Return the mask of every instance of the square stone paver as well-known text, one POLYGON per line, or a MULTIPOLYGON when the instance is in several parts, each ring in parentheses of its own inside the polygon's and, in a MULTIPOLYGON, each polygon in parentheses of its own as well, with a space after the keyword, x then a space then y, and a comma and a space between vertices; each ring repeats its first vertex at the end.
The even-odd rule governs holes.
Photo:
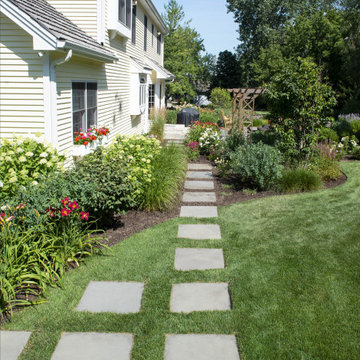
POLYGON ((182 206, 180 212, 180 217, 188 217, 203 218, 207 218, 218 217, 218 213, 217 208, 216 206, 182 206))
POLYGON ((178 232, 177 237, 180 238, 184 238, 197 240, 216 239, 221 239, 220 225, 215 224, 180 224, 178 228, 178 232))
POLYGON ((215 192, 184 192, 182 200, 184 202, 188 202, 192 203, 197 202, 216 202, 216 196, 215 192))
POLYGON ((126 313, 135 313, 140 311, 142 294, 144 287, 144 283, 134 282, 123 282, 101 281, 91 281, 85 291, 76 309, 80 311, 101 312, 126 313))
POLYGON ((189 163, 188 166, 188 170, 212 170, 212 166, 208 164, 194 163, 195 164, 189 163))
POLYGON ((212 181, 194 181, 186 180, 184 186, 185 189, 194 190, 213 190, 214 188, 214 182, 212 181))
POLYGON ((188 171, 186 175, 187 178, 202 179, 212 179, 213 177, 213 176, 212 172, 208 171, 188 171))
POLYGON ((131 334, 111 333, 64 333, 61 338, 50 360, 63 360, 67 359, 76 360, 130 360, 130 356, 133 343, 133 337, 131 334))
POLYGON ((19 357, 25 346, 32 332, 20 331, 0 331, 0 360, 15 360, 19 357))
POLYGON ((165 352, 164 359, 167 360, 240 360, 235 336, 233 335, 183 334, 178 334, 174 335, 166 335, 165 352))
POLYGON ((170 311, 177 313, 188 313, 196 311, 222 311, 231 310, 230 298, 228 290, 228 283, 183 283, 181 284, 173 284, 172 288, 170 304, 170 311))
POLYGON ((221 269, 225 267, 223 253, 222 249, 218 249, 184 248, 177 248, 175 252, 175 269, 184 271, 195 270, 221 269))

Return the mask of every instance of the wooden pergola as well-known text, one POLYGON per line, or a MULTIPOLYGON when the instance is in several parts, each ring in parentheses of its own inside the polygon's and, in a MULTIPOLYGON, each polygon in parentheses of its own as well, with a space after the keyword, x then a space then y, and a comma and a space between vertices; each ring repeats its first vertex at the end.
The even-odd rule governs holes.
POLYGON ((236 126, 241 130, 243 130, 245 124, 249 126, 253 126, 253 121, 255 106, 255 102, 258 97, 267 91, 263 88, 237 88, 235 89, 227 89, 232 94, 233 100, 232 113, 230 121, 230 127, 236 126))

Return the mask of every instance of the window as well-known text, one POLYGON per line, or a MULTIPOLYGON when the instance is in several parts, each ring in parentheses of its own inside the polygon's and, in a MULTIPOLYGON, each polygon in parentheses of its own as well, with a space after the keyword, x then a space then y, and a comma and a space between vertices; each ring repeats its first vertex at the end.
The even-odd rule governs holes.
POLYGON ((132 9, 132 31, 131 40, 133 44, 136 44, 136 16, 137 8, 135 4, 132 9))
POLYGON ((73 131, 76 132, 85 131, 89 128, 96 126, 97 122, 97 83, 91 82, 73 82, 72 85, 73 114, 73 131))
POLYGON ((155 84, 149 84, 149 98, 148 102, 149 108, 149 113, 150 115, 152 110, 153 110, 155 103, 155 84))
POLYGON ((154 45, 154 24, 152 24, 152 32, 151 30, 152 34, 152 48, 154 45))
POLYGON ((157 52, 160 56, 161 52, 161 45, 162 37, 160 32, 157 37, 157 52))
POLYGON ((144 15, 144 51, 147 51, 147 32, 148 20, 146 15, 144 15))
POLYGON ((130 28, 131 16, 131 0, 119 0, 119 12, 118 17, 120 22, 127 26, 129 28, 130 28))

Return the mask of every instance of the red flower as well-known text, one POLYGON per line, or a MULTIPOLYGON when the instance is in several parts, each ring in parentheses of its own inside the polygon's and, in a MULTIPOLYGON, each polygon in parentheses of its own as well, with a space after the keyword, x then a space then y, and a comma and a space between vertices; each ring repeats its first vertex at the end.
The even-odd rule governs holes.
POLYGON ((83 144, 84 145, 88 145, 90 143, 88 141, 84 141, 83 144))
POLYGON ((1 213, 0 216, 1 218, 5 218, 6 214, 5 216, 5 213, 1 213))
POLYGON ((82 138, 82 140, 86 140, 87 138, 88 137, 84 135, 80 138, 82 138))
POLYGON ((90 135, 90 140, 94 141, 95 139, 96 141, 97 137, 93 135, 91 137, 90 135))
POLYGON ((70 209, 63 208, 61 211, 61 215, 62 217, 66 217, 70 215, 71 211, 70 209))
POLYGON ((55 214, 55 210, 50 206, 46 211, 47 214, 51 216, 49 217, 52 217, 53 218, 55 214))
POLYGON ((72 210, 78 209, 79 207, 79 206, 76 201, 72 201, 74 202, 69 203, 69 208, 72 210))
POLYGON ((78 136, 75 138, 75 142, 78 142, 81 138, 82 137, 78 136))
POLYGON ((62 198, 61 203, 62 203, 64 207, 69 203, 69 198, 67 197, 63 199, 62 198))
POLYGON ((81 211, 80 216, 81 214, 81 219, 84 220, 88 220, 89 216, 89 214, 90 213, 81 211))

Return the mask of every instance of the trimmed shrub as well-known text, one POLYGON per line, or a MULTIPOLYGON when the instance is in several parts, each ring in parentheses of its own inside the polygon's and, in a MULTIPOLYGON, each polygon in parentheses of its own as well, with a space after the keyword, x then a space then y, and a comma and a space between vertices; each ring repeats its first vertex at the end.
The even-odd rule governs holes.
POLYGON ((281 176, 282 167, 281 163, 281 154, 277 149, 261 143, 248 145, 243 145, 237 148, 237 150, 230 155, 230 168, 233 174, 238 178, 241 185, 244 186, 261 190, 265 190, 269 189, 275 185, 281 176))
POLYGON ((306 191, 316 190, 322 188, 322 182, 320 176, 314 171, 302 168, 297 168, 295 169, 287 169, 283 170, 282 175, 278 182, 278 191, 285 193, 292 193, 306 191))
POLYGON ((140 207, 147 210, 158 210, 162 211, 172 208, 178 198, 179 192, 185 176, 187 162, 185 150, 174 144, 170 144, 169 146, 163 147, 159 153, 154 158, 151 169, 152 177, 152 182, 146 186, 144 192, 140 207))
POLYGON ((325 127, 324 127, 320 129, 318 133, 318 142, 320 142, 331 141, 336 143, 339 142, 339 137, 335 130, 325 127))

